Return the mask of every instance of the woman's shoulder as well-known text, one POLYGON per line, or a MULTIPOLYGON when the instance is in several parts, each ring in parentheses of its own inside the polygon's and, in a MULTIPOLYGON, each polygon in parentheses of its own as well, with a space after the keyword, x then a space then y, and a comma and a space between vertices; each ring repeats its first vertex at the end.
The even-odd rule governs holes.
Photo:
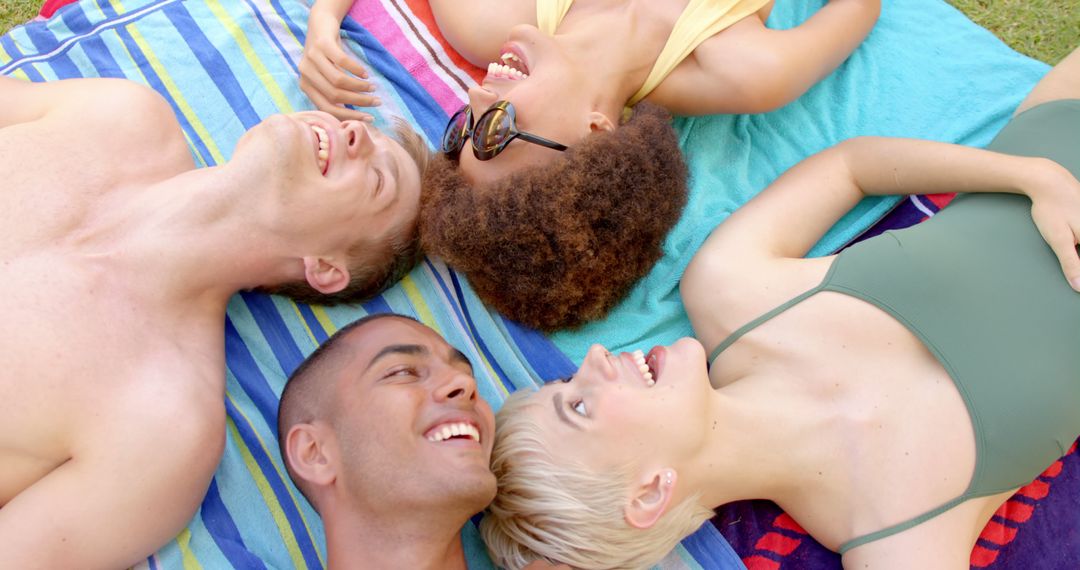
POLYGON ((708 349, 717 346, 744 325, 821 284, 828 272, 834 256, 806 259, 740 259, 711 255, 697 255, 686 269, 680 284, 680 293, 697 337, 708 349))

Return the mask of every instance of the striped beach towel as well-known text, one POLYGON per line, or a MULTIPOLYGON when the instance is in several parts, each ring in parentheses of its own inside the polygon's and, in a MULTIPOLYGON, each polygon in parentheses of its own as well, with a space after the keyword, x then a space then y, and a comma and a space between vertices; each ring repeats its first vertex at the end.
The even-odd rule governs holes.
MULTIPOLYGON (((319 568, 325 565, 322 524, 288 479, 277 451, 275 417, 283 380, 315 347, 341 326, 365 314, 392 311, 413 315, 440 332, 475 363, 481 395, 497 407, 509 392, 567 374, 594 339, 618 349, 650 346, 691 332, 677 297, 677 280, 693 252, 717 223, 796 160, 855 134, 895 134, 979 144, 987 142, 1046 66, 1019 56, 938 0, 888 1, 877 29, 847 65, 798 101, 777 112, 753 117, 710 117, 678 120, 677 127, 693 173, 691 200, 686 215, 667 242, 665 258, 608 320, 547 338, 492 313, 479 302, 465 280, 437 261, 426 260, 394 289, 358 307, 329 308, 299 305, 277 297, 243 293, 230 302, 226 327, 228 432, 226 454, 197 515, 178 537, 140 565, 149 568, 319 568)), ((125 77, 153 87, 173 106, 198 164, 215 165, 226 159, 241 133, 270 113, 312 108, 297 86, 297 68, 310 6, 299 0, 87 0, 61 8, 47 21, 25 25, 0 38, 0 73, 33 81, 78 77, 125 77)), ((380 128, 401 115, 434 142, 449 116, 464 101, 464 90, 483 75, 448 48, 435 26, 426 0, 359 0, 343 24, 343 34, 377 81, 383 106, 374 110, 380 128)), ((664 560, 663 568, 732 568, 785 560, 777 551, 755 546, 792 545, 776 540, 769 505, 753 505, 761 524, 732 524, 734 519, 714 519, 664 560), (737 555, 721 534, 739 546, 737 555)), ((895 200, 868 202, 825 238, 817 251, 824 252, 843 244, 893 208, 895 200)), ((795 25, 824 2, 779 2, 769 23, 775 28, 795 25)), ((471 568, 491 567, 472 523, 461 531, 471 568)), ((813 542, 784 526, 777 535, 802 545, 813 542)))

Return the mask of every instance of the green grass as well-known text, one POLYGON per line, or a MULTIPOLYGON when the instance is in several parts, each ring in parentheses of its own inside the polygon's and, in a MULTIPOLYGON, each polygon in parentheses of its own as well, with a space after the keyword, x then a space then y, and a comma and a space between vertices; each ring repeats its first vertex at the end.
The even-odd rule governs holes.
MULTIPOLYGON (((1080 45, 1080 3, 1076 0, 947 0, 976 22, 990 30, 1017 51, 1054 65, 1074 48, 1080 45)), ((31 19, 41 4, 41 0, 0 0, 0 33, 6 32, 13 26, 31 19)), ((883 0, 887 2, 901 0, 883 0)))

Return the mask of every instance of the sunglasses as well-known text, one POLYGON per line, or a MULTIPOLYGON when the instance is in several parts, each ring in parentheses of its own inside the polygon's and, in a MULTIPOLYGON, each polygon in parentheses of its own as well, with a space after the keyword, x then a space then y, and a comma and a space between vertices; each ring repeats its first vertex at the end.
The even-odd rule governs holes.
POLYGON ((472 139, 472 149, 476 158, 482 161, 490 160, 502 152, 511 141, 518 139, 559 151, 565 151, 569 148, 562 144, 517 129, 515 108, 510 102, 503 100, 495 103, 484 112, 474 124, 472 111, 470 105, 465 105, 451 117, 442 138, 441 152, 456 159, 468 138, 472 139))

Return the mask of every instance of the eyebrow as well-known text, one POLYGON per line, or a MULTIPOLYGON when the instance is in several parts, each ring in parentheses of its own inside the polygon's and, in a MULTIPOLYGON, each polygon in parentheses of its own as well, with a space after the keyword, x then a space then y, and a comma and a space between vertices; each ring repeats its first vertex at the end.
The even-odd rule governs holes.
POLYGON ((365 369, 365 372, 371 368, 381 359, 388 356, 397 354, 412 355, 423 355, 428 353, 427 348, 419 345, 405 344, 399 344, 395 345, 389 345, 380 350, 372 359, 365 369))
POLYGON ((562 421, 566 423, 571 427, 578 430, 582 430, 583 428, 575 422, 569 418, 566 412, 565 407, 563 404, 563 396, 561 392, 556 392, 553 398, 553 402, 556 413, 562 421))
POLYGON ((459 350, 455 348, 451 347, 450 360, 460 362, 468 365, 470 369, 474 369, 469 359, 464 353, 459 350))
MULTIPOLYGON (((426 355, 431 352, 424 346, 411 344, 399 344, 395 345, 389 345, 380 350, 373 358, 365 369, 365 371, 371 368, 381 359, 388 356, 401 354, 413 356, 418 355, 426 355)), ((466 364, 471 370, 473 367, 471 362, 465 354, 455 348, 451 348, 450 356, 449 360, 466 364)))

